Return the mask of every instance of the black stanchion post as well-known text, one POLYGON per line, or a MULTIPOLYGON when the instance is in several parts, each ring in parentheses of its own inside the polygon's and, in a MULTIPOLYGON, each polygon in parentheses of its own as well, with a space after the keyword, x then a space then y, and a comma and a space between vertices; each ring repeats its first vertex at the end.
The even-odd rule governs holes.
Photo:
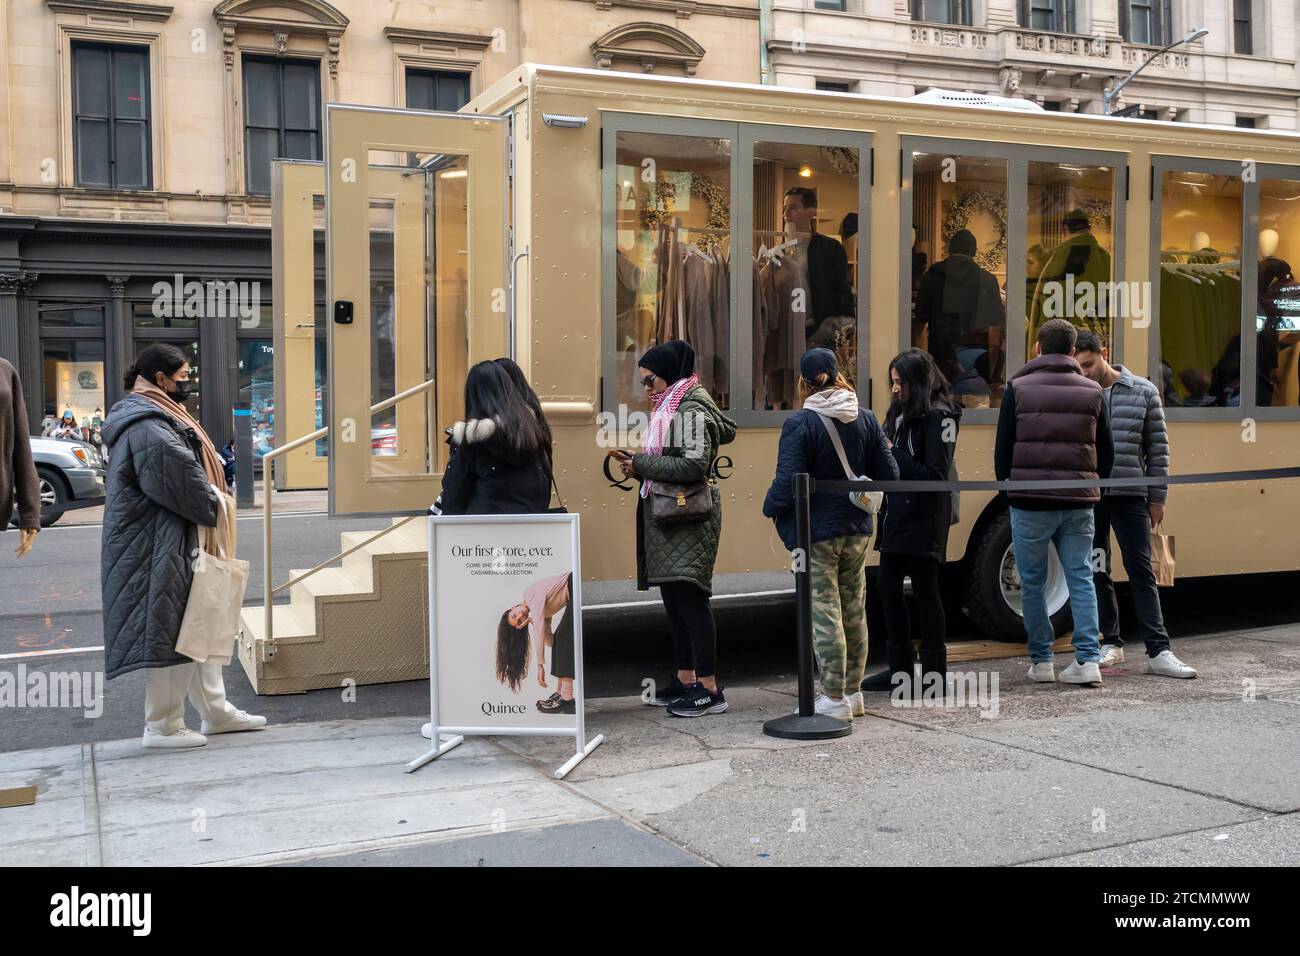
POLYGON ((235 434, 236 476, 236 496, 238 505, 251 507, 254 503, 251 406, 247 403, 238 403, 234 406, 233 415, 235 434))
POLYGON ((813 483, 810 475, 801 472, 793 478, 796 527, 795 581, 796 585, 796 621, 798 656, 798 686, 799 709, 798 713, 770 720, 764 723, 764 733, 773 737, 804 740, 827 739, 849 735, 851 731, 851 722, 814 713, 813 690, 812 608, 810 573, 811 547, 810 499, 813 483))

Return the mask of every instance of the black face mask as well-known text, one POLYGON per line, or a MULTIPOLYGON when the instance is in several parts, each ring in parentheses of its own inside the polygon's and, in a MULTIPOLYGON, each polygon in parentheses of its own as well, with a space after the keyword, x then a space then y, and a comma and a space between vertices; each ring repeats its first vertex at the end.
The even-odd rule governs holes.
POLYGON ((189 381, 181 381, 171 380, 171 384, 175 387, 174 390, 169 392, 169 396, 179 403, 184 403, 192 394, 192 383, 189 381))

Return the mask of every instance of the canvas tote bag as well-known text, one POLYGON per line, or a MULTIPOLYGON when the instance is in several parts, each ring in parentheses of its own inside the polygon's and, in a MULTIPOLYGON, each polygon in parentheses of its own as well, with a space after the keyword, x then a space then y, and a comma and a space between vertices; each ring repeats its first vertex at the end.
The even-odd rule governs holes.
POLYGON ((234 558, 234 528, 236 509, 233 498, 218 490, 219 504, 217 526, 213 528, 199 527, 199 554, 194 560, 193 579, 176 647, 177 652, 201 663, 211 659, 225 665, 231 661, 249 572, 249 562, 234 558))
POLYGON ((1167 587, 1173 586, 1175 582, 1175 545, 1174 536, 1165 534, 1161 523, 1151 531, 1150 546, 1152 567, 1158 586, 1167 587))

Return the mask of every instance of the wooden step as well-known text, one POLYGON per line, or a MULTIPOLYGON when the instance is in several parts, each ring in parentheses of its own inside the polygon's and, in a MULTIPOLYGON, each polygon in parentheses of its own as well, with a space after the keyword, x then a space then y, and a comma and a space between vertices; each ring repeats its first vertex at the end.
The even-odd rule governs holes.
MULTIPOLYGON (((291 605, 314 605, 315 597, 322 596, 371 595, 372 589, 368 574, 365 580, 361 580, 361 575, 355 575, 342 568, 323 568, 304 580, 294 584, 290 589, 291 605)), ((305 573, 310 569, 290 570, 290 580, 305 573)))
MULTIPOLYGON (((293 604, 280 604, 272 607, 274 637, 278 641, 291 641, 315 638, 315 626, 314 609, 293 604)), ((241 631, 255 642, 260 642, 265 639, 264 606, 250 606, 243 609, 241 613, 241 631)))

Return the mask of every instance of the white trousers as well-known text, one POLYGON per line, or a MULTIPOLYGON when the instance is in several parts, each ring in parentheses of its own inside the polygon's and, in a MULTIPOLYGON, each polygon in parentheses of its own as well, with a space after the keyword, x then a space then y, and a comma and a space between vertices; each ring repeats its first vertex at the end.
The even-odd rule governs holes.
POLYGON ((224 722, 237 711, 226 699, 222 665, 214 661, 200 663, 192 662, 173 666, 147 669, 145 698, 146 726, 152 732, 163 735, 173 734, 185 726, 184 704, 187 695, 202 719, 212 724, 224 722))

